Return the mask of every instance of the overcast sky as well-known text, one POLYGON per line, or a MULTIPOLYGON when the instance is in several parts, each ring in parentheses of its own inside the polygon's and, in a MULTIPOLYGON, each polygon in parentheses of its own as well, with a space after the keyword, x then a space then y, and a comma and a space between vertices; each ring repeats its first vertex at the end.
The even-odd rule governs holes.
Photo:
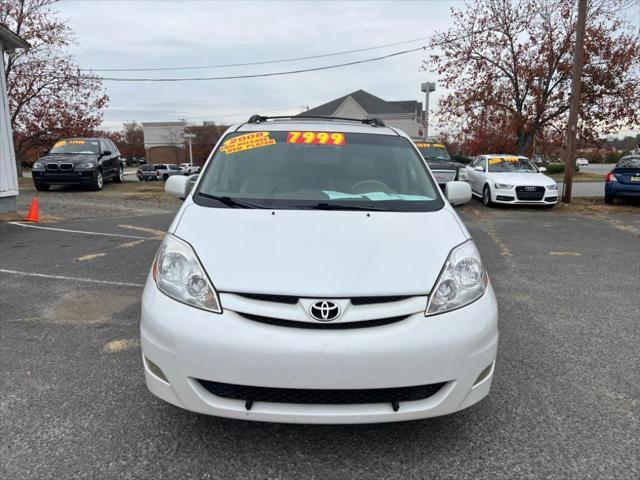
MULTIPOLYGON (((426 37, 436 30, 445 30, 451 23, 449 8, 465 6, 460 0, 404 1, 279 1, 275 2, 243 1, 228 2, 200 0, 62 0, 57 6, 63 19, 67 19, 77 38, 78 45, 72 49, 81 68, 156 68, 228 64, 307 56, 362 48, 426 37)), ((419 51, 381 61, 331 70, 268 78, 166 83, 138 83, 104 82, 111 102, 104 116, 106 128, 120 128, 122 121, 171 121, 185 118, 192 123, 210 119, 222 124, 246 119, 251 113, 276 114, 299 113, 306 106, 313 107, 361 88, 387 100, 424 100, 419 83, 438 78, 419 69, 427 53, 419 51)), ((417 41, 382 49, 312 60, 239 67, 165 72, 100 72, 103 76, 126 77, 182 77, 256 74, 322 66, 375 57, 419 46, 424 42, 417 41)), ((443 93, 441 89, 431 96, 433 105, 443 93)))

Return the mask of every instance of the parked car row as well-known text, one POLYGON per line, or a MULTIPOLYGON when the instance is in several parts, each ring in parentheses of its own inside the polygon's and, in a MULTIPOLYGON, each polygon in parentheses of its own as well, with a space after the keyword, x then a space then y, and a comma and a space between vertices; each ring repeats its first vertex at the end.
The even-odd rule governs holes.
POLYGON ((481 199, 484 205, 489 206, 496 204, 515 204, 540 205, 551 207, 557 203, 558 197, 558 188, 556 182, 551 178, 545 175, 546 169, 535 165, 527 158, 523 156, 499 154, 482 155, 475 157, 469 165, 453 161, 445 146, 441 144, 418 139, 413 139, 416 146, 429 166, 440 187, 444 191, 447 183, 453 181, 466 181, 470 183, 472 194, 481 199))
POLYGON ((177 175, 192 175, 200 172, 200 167, 186 163, 180 164, 154 164, 144 165, 139 168, 136 173, 137 177, 141 181, 161 180, 166 181, 170 176, 177 175))

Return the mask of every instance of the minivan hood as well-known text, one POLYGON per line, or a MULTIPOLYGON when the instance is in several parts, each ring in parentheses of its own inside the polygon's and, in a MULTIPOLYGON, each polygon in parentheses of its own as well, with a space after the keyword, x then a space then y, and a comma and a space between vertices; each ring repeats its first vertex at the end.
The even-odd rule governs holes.
POLYGON ((431 290, 452 248, 466 240, 467 236, 448 207, 434 212, 366 212, 213 208, 190 204, 185 209, 173 233, 192 245, 217 290, 223 292, 264 293, 313 297, 338 297, 384 295, 425 295, 431 290))

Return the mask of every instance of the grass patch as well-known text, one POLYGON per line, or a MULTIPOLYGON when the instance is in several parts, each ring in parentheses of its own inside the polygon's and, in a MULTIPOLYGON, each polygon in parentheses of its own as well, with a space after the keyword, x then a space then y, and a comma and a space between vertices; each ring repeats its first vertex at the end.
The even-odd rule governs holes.
POLYGON ((558 212, 577 213, 598 215, 619 214, 633 214, 637 215, 640 211, 640 202, 636 202, 616 199, 614 204, 605 204, 603 197, 573 197, 570 205, 560 202, 552 209, 558 212))
MULTIPOLYGON (((579 183, 582 182, 602 182, 604 185, 605 174, 596 173, 592 173, 576 172, 573 177, 573 182, 579 183)), ((564 173, 555 173, 548 176, 552 178, 557 182, 564 182, 564 173)))

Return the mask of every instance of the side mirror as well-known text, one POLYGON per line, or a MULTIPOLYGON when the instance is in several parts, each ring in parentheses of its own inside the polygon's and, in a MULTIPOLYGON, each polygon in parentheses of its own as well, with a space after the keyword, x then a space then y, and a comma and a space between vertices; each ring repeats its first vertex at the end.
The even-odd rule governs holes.
POLYGON ((474 169, 475 171, 484 172, 484 168, 481 166, 475 166, 474 169))
POLYGON ((539 167, 539 172, 543 173, 547 171, 546 167, 539 167))
POLYGON ((453 205, 458 205, 469 202, 472 197, 472 192, 469 183, 462 181, 452 181, 446 183, 445 190, 445 195, 448 201, 453 205))
POLYGON ((190 182, 190 178, 180 175, 171 175, 167 180, 165 186, 165 191, 168 195, 184 200, 189 194, 194 184, 190 182))

